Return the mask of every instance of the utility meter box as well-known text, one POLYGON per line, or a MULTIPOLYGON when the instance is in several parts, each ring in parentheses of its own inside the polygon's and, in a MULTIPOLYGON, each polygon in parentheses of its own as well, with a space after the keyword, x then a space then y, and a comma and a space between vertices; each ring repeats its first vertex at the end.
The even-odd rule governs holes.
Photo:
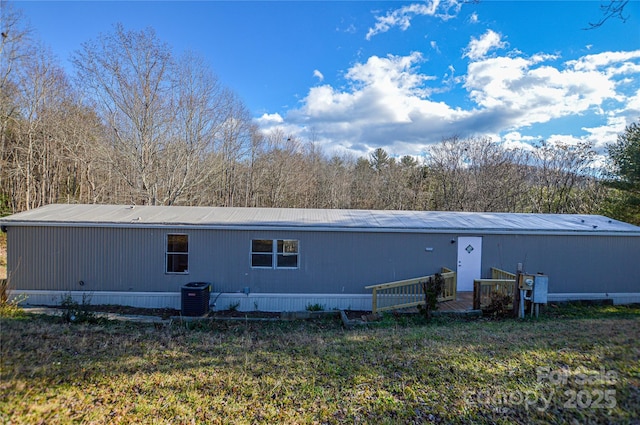
POLYGON ((548 276, 540 274, 534 276, 534 282, 532 294, 532 302, 538 304, 547 304, 548 292, 548 276))
POLYGON ((535 277, 532 275, 530 275, 523 274, 519 276, 519 289, 522 290, 531 290, 533 289, 534 281, 535 277))

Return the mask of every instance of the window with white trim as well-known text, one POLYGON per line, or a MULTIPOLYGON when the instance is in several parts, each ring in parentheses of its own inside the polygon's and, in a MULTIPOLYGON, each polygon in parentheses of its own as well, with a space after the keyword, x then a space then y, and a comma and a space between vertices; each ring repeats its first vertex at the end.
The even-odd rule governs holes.
POLYGON ((256 268, 285 269, 297 269, 299 260, 299 241, 287 239, 255 239, 251 241, 251 267, 256 268))
POLYGON ((184 234, 168 234, 167 237, 166 260, 166 273, 173 273, 188 274, 188 264, 189 250, 188 235, 184 234))

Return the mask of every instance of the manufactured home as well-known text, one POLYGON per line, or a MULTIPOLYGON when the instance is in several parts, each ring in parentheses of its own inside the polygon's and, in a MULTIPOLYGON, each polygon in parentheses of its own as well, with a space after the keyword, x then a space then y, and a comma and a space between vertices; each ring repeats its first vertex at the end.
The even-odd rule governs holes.
POLYGON ((328 309, 371 310, 372 296, 368 286, 433 274, 447 268, 457 272, 457 291, 472 291, 474 279, 490 276, 491 267, 514 272, 519 262, 528 273, 542 273, 548 276, 548 301, 579 299, 611 299, 615 303, 640 302, 640 227, 597 215, 345 210, 99 205, 75 205, 53 204, 0 219, 1 230, 8 233, 8 272, 12 294, 26 297, 29 304, 57 305, 64 294, 88 294, 93 304, 118 304, 145 307, 180 307, 181 287, 194 281, 211 283, 211 303, 221 310, 232 306, 242 311, 296 311, 317 303, 328 309))

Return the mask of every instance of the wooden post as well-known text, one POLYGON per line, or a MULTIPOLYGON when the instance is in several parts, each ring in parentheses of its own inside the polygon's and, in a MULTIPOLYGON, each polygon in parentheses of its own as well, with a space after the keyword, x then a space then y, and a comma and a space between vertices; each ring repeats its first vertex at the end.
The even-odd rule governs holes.
POLYGON ((375 288, 373 288, 372 293, 372 313, 375 314, 376 314, 377 310, 377 289, 375 288))
POLYGON ((512 311, 514 317, 519 318, 520 312, 520 295, 519 284, 520 276, 523 272, 523 268, 522 263, 517 263, 517 270, 516 275, 513 292, 513 307, 512 311))
POLYGON ((474 286, 473 305, 473 309, 475 310, 479 310, 480 308, 481 303, 480 299, 481 295, 481 283, 476 280, 474 280, 474 286))

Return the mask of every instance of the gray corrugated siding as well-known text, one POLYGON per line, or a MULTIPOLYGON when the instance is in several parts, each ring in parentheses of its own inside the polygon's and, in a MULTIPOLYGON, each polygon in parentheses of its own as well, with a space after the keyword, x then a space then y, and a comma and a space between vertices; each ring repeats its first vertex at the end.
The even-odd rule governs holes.
MULTIPOLYGON (((10 229, 8 233, 8 255, 9 269, 15 286, 25 289, 78 290, 100 290, 139 291, 151 284, 158 270, 163 271, 164 261, 162 256, 153 255, 155 250, 162 249, 164 232, 159 230, 117 229, 85 228, 20 227, 10 229), (79 285, 79 281, 85 281, 85 287, 79 285)), ((165 291, 169 289, 166 285, 153 290, 165 291)))
POLYGON ((488 268, 493 265, 500 268, 515 272, 517 263, 523 263, 525 270, 530 273, 540 272, 549 276, 549 291, 555 293, 577 293, 640 292, 640 236, 556 236, 546 235, 506 236, 492 235, 483 238, 483 273, 489 274, 488 268))
POLYGON ((178 228, 170 229, 11 227, 9 231, 9 267, 16 289, 81 290, 90 291, 178 291, 184 283, 195 281, 213 282, 215 291, 234 292, 248 286, 252 292, 282 293, 367 293, 363 286, 408 278, 437 271, 444 265, 455 267, 455 246, 451 245, 447 236, 437 235, 351 233, 337 232, 288 232, 200 230, 178 228), (263 238, 274 239, 296 239, 300 241, 299 268, 294 270, 252 269, 250 265, 250 240, 263 238), (164 274, 166 233, 189 233, 189 275, 164 274), (429 253, 424 250, 426 246, 444 246, 429 253))
MULTIPOLYGON (((457 249, 451 242, 458 234, 281 231, 221 230, 191 229, 182 227, 168 228, 33 227, 11 226, 8 233, 8 263, 14 289, 30 290, 88 291, 177 292, 183 284, 193 281, 213 282, 215 292, 234 292, 248 286, 252 293, 369 293, 364 286, 415 277, 438 272, 443 265, 455 270, 457 249), (250 268, 250 240, 263 239, 298 239, 300 243, 299 270, 265 270, 250 268), (166 233, 189 233, 190 266, 188 275, 165 274, 166 233)), ((550 292, 640 292, 640 237, 608 236, 488 235, 483 238, 483 273, 486 278, 492 266, 514 271, 517 263, 524 263, 527 272, 543 272, 549 276, 550 292)))

